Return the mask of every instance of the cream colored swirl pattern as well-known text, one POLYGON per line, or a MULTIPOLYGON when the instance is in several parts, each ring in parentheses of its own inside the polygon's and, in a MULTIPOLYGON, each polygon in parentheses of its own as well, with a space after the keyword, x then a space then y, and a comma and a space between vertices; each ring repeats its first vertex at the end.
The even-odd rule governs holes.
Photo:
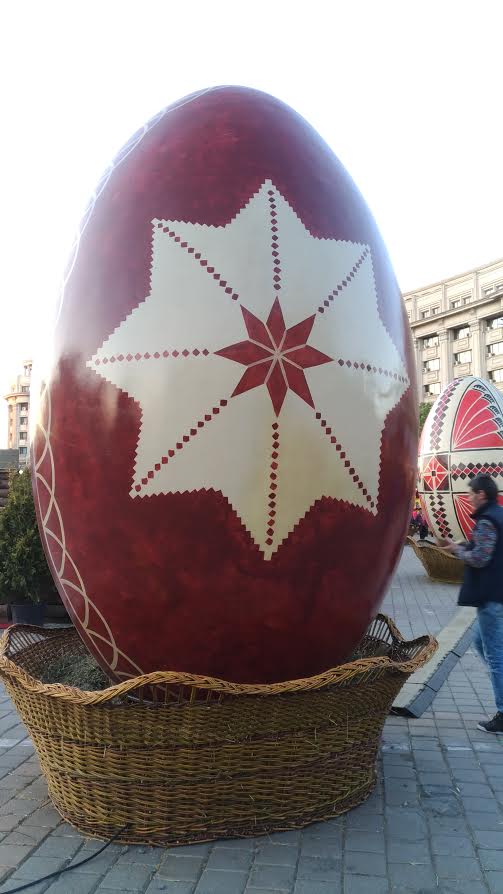
POLYGON ((88 594, 80 572, 67 547, 64 524, 56 493, 56 472, 51 442, 52 407, 50 387, 44 384, 40 397, 40 409, 36 435, 33 441, 32 452, 40 525, 52 571, 62 593, 83 630, 104 663, 113 673, 116 678, 127 678, 143 673, 142 669, 118 648, 114 635, 106 619, 88 594), (105 646, 110 651, 106 655, 105 646), (45 493, 46 500, 41 499, 45 493))

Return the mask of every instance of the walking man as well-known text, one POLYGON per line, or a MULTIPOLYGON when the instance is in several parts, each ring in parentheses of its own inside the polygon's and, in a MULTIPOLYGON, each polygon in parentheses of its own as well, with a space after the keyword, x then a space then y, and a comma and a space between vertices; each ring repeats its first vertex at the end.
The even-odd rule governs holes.
POLYGON ((464 576, 458 600, 458 605, 477 607, 477 620, 474 638, 474 647, 489 669, 497 711, 491 720, 478 722, 478 728, 490 733, 503 733, 503 507, 498 506, 498 488, 493 478, 486 474, 479 474, 468 484, 471 490, 470 497, 475 523, 470 542, 459 545, 449 540, 439 541, 440 545, 465 563, 464 576))

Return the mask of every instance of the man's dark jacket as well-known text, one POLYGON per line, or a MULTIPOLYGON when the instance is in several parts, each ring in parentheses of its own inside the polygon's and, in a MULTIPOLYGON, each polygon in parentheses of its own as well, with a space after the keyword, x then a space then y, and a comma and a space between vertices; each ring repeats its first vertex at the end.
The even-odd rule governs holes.
MULTIPOLYGON (((474 512, 472 516, 475 520, 475 532, 480 521, 485 520, 490 521, 496 529, 498 535, 496 545, 490 561, 485 567, 477 568, 465 564, 463 581, 458 600, 458 605, 478 607, 489 601, 503 603, 503 508, 494 503, 484 505, 474 512)), ((473 549, 473 543, 471 540, 467 546, 468 551, 473 549)))

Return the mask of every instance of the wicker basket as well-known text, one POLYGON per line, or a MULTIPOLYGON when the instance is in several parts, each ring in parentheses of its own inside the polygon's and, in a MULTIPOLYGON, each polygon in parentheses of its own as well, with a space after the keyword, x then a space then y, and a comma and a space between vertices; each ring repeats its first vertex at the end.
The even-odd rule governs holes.
POLYGON ((23 626, 10 627, 0 642, 0 674, 35 744, 53 803, 62 816, 84 834, 105 838, 122 829, 121 842, 167 845, 258 834, 297 827, 342 813, 365 799, 374 787, 376 757, 383 724, 394 698, 409 675, 429 659, 437 647, 434 638, 426 636, 405 643, 392 622, 381 614, 372 624, 351 662, 312 678, 269 685, 242 685, 180 673, 159 672, 132 679, 103 691, 89 692, 36 680, 42 667, 62 653, 86 653, 74 629, 52 630, 23 626))
POLYGON ((411 546, 421 562, 430 578, 435 581, 447 583, 458 584, 462 583, 464 564, 463 562, 432 543, 423 541, 416 542, 412 537, 407 537, 406 542, 411 546))

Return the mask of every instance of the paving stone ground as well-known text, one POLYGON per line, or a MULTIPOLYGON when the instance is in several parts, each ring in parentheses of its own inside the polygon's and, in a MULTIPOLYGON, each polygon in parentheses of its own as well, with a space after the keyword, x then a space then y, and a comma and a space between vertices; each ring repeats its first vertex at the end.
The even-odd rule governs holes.
MULTIPOLYGON (((45 882, 28 889, 33 894, 115 894, 128 891, 137 894, 379 894, 503 894, 503 739, 476 730, 476 722, 494 711, 488 675, 471 649, 454 669, 427 713, 415 721, 393 716, 386 721, 379 767, 379 783, 366 803, 339 818, 298 830, 264 837, 169 849, 111 845, 101 856, 51 882, 45 882)), ((100 842, 86 840, 61 820, 48 801, 47 790, 33 749, 6 693, 0 689, 0 894, 90 856, 102 846, 100 842)), ((430 582, 410 549, 406 548, 384 605, 406 637, 440 630, 454 614, 457 588, 430 582)))

